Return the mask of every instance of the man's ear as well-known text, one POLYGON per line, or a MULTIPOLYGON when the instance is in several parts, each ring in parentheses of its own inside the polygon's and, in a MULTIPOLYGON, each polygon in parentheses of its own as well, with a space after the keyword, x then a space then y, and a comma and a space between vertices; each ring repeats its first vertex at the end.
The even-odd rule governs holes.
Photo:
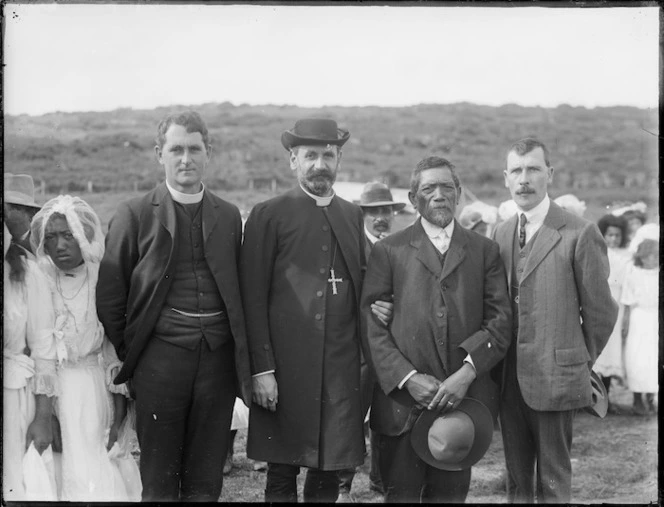
POLYGON ((297 170, 297 166, 296 162, 297 158, 297 154, 296 149, 291 149, 289 155, 290 167, 293 171, 297 170))
POLYGON ((416 210, 417 210, 417 208, 415 194, 411 191, 408 192, 408 197, 410 202, 416 210))
POLYGON ((554 169, 551 165, 549 168, 549 172, 548 183, 552 183, 554 171, 554 169))
POLYGON ((456 205, 459 205, 461 193, 462 193, 462 188, 459 184, 457 191, 456 205))
POLYGON ((160 164, 162 164, 162 150, 159 145, 155 145, 155 149, 154 147, 156 157, 160 164))
POLYGON ((503 171, 504 179, 504 186, 505 188, 509 188, 507 175, 507 171, 505 170, 503 171))

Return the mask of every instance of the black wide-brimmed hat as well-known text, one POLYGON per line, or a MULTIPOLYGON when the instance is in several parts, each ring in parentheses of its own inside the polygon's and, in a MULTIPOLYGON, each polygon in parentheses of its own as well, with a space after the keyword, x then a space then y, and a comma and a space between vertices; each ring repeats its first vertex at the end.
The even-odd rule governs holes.
POLYGON ((288 150, 299 145, 336 145, 340 147, 349 139, 350 135, 348 131, 337 127, 336 121, 330 119, 318 118, 305 118, 297 121, 292 129, 283 132, 281 138, 282 145, 288 150))
POLYGON ((592 401, 591 405, 585 408, 584 410, 592 415, 602 418, 606 416, 608 409, 609 402, 608 395, 604 384, 598 374, 593 370, 591 373, 592 401))
POLYGON ((393 206, 395 211, 400 211, 407 205, 404 203, 395 202, 389 189, 384 183, 376 182, 369 182, 364 187, 360 199, 359 207, 364 208, 368 208, 384 206, 393 206))
POLYGON ((454 410, 448 411, 423 410, 411 431, 411 443, 417 455, 428 464, 438 469, 450 471, 459 471, 469 468, 481 459, 487 451, 491 442, 494 428, 492 415, 489 409, 479 401, 472 398, 464 398, 454 410))

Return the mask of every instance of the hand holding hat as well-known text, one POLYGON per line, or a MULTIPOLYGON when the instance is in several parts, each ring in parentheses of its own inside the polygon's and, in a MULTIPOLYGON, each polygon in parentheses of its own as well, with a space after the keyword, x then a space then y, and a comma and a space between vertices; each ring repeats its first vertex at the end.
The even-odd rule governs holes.
POLYGON ((480 402, 472 398, 464 398, 453 411, 422 411, 411 432, 411 443, 418 456, 426 463, 441 470, 458 471, 469 468, 483 457, 490 445, 493 433, 493 418, 488 408, 480 402))

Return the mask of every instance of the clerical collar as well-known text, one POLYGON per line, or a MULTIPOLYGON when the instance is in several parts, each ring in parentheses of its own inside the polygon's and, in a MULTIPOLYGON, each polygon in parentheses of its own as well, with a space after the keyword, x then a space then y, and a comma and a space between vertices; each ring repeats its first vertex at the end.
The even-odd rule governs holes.
POLYGON ((536 206, 528 211, 524 211, 517 207, 518 209, 518 214, 525 213, 528 223, 532 225, 538 224, 543 222, 549 210, 550 206, 550 199, 547 193, 543 200, 536 206))
POLYGON ((371 243, 371 244, 375 244, 380 239, 371 233, 365 225, 364 228, 365 234, 368 239, 371 243))
POLYGON ((183 204, 193 204, 201 202, 203 198, 204 190, 204 185, 201 181, 201 189, 199 193, 193 194, 187 194, 179 191, 170 186, 166 179, 166 185, 169 192, 171 196, 174 201, 183 204))
POLYGON ((316 207, 325 207, 329 206, 331 202, 335 195, 334 190, 332 191, 332 195, 323 197, 312 194, 305 189, 301 184, 300 187, 303 191, 307 195, 313 199, 316 203, 316 207))
POLYGON ((430 222, 423 217, 422 216, 421 221, 422 225, 428 237, 433 238, 439 236, 444 230, 446 233, 448 238, 451 238, 454 230, 454 220, 453 218, 445 228, 441 228, 441 227, 430 222))

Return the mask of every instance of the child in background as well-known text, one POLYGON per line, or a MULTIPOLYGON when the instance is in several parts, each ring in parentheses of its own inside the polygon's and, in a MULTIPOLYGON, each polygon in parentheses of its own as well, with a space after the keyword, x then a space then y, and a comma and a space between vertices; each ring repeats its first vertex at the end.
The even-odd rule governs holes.
POLYGON ((654 395, 658 388, 658 307, 659 247, 657 239, 644 239, 637 247, 634 256, 634 264, 626 273, 621 302, 625 306, 624 319, 627 336, 625 354, 626 375, 629 387, 634 393, 633 413, 642 416, 655 412, 654 395), (645 393, 645 402, 641 396, 645 393))
MULTIPOLYGON (((615 216, 610 214, 602 217, 597 224, 607 245, 607 251, 610 268, 609 283, 612 296, 619 305, 619 312, 615 327, 605 347, 596 362, 593 368, 601 377, 608 394, 610 390, 611 378, 617 378, 621 383, 625 376, 623 356, 623 337, 622 332, 624 307, 620 304, 624 278, 627 268, 630 263, 630 255, 626 248, 627 240, 627 221, 621 216, 615 216)), ((609 403, 609 413, 618 414, 619 410, 614 404, 609 403)))

